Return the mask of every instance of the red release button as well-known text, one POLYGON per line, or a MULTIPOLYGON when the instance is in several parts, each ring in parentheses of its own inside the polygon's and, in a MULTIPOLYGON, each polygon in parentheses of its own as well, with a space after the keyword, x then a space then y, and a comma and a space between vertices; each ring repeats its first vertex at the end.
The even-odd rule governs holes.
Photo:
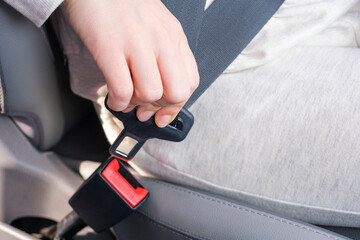
POLYGON ((114 189, 127 201, 130 206, 135 207, 145 198, 148 193, 146 189, 139 187, 138 186, 135 190, 134 188, 118 171, 120 168, 118 161, 114 159, 114 160, 109 163, 106 167, 101 174, 114 189))

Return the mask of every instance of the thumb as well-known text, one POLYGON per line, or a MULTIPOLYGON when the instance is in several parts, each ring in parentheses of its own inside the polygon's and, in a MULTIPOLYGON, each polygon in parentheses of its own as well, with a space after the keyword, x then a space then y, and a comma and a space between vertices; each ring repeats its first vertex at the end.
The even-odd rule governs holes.
POLYGON ((164 107, 157 111, 155 115, 155 122, 158 127, 163 128, 165 127, 173 121, 180 111, 184 105, 185 104, 180 104, 182 105, 175 105, 167 107, 164 107))

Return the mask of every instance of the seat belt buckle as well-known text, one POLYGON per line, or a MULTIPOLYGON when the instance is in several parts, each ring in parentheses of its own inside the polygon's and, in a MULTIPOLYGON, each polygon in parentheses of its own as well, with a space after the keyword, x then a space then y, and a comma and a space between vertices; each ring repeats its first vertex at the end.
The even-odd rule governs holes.
POLYGON ((107 96, 105 102, 105 106, 111 113, 123 123, 124 128, 118 137, 114 142, 109 149, 109 153, 113 156, 124 161, 131 161, 133 158, 147 140, 152 138, 156 138, 170 141, 179 142, 185 139, 192 127, 194 122, 194 117, 189 111, 184 108, 180 111, 176 118, 170 124, 163 128, 159 128, 155 123, 154 117, 144 122, 139 121, 136 115, 136 108, 126 114, 120 111, 115 111, 108 107, 107 102, 107 96))
POLYGON ((113 226, 119 222, 141 206, 145 202, 149 195, 149 193, 126 168, 122 162, 118 159, 111 156, 107 161, 102 164, 80 187, 74 195, 70 198, 69 203, 73 209, 80 217, 88 225, 96 232, 101 232, 113 226))

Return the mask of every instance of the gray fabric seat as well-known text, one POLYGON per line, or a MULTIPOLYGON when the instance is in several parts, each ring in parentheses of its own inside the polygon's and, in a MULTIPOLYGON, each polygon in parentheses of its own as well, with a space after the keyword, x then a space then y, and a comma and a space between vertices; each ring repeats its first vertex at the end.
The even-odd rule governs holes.
MULTIPOLYGON (((28 20, 1 0, 0 5, 0 76, 1 80, 0 85, 0 113, 5 114, 11 117, 31 140, 34 146, 42 150, 47 150, 57 143, 66 131, 77 123, 88 111, 91 104, 87 103, 83 100, 71 93, 70 89, 66 84, 66 75, 60 73, 53 54, 46 34, 44 28, 39 29, 28 20)), ((60 59, 61 64, 64 61, 60 59)))

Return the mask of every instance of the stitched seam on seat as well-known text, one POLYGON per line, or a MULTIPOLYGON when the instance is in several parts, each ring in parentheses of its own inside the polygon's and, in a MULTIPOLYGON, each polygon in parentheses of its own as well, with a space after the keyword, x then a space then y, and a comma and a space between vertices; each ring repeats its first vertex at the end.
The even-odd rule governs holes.
MULTIPOLYGON (((234 208, 238 210, 244 211, 264 217, 286 224, 312 232, 317 234, 322 235, 330 239, 340 240, 339 238, 332 236, 329 235, 324 232, 317 231, 302 225, 290 222, 284 219, 277 218, 264 213, 258 212, 254 210, 250 210, 237 205, 233 204, 229 202, 223 201, 207 196, 205 196, 195 192, 170 185, 166 183, 155 180, 152 180, 167 187, 182 192, 201 198, 205 200, 210 201, 234 208)), ((203 238, 183 229, 178 228, 169 224, 164 223, 163 224, 161 220, 157 219, 162 224, 171 226, 180 231, 183 231, 189 234, 199 237, 199 238, 209 240, 208 238, 203 238)), ((147 213, 150 217, 156 219, 155 217, 151 217, 149 213, 147 213)))
POLYGON ((0 113, 5 113, 5 87, 4 82, 3 84, 4 78, 2 69, 1 60, 0 63, 0 113))
POLYGON ((159 227, 172 232, 173 233, 174 233, 179 236, 185 237, 187 239, 191 240, 193 239, 183 233, 179 233, 179 232, 173 230, 173 229, 166 226, 158 222, 153 219, 148 217, 148 216, 143 214, 139 212, 133 212, 138 215, 150 223, 155 225, 159 227))
POLYGON ((4 105, 3 94, 2 81, 1 83, 2 79, 0 74, 0 113, 3 113, 4 105))

